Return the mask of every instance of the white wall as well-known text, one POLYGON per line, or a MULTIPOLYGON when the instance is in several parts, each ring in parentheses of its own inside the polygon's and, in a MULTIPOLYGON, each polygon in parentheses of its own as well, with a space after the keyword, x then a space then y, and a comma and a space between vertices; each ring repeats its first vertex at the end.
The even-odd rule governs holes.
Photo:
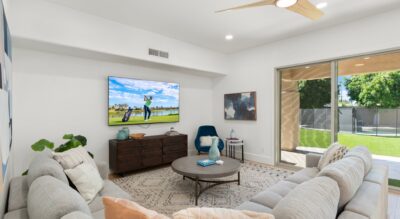
POLYGON ((209 78, 129 65, 113 63, 36 51, 24 49, 14 49, 13 63, 14 67, 14 148, 15 170, 16 176, 27 168, 33 153, 30 148, 31 144, 43 137, 60 143, 64 133, 82 134, 88 138, 88 149, 95 155, 95 159, 108 162, 108 140, 114 138, 117 132, 122 127, 108 127, 107 122, 107 108, 108 94, 107 75, 118 76, 153 80, 179 82, 181 86, 180 99, 181 115, 179 124, 155 124, 146 129, 142 126, 129 126, 131 132, 144 132, 148 134, 164 134, 172 125, 179 131, 189 135, 189 151, 194 149, 193 143, 196 132, 199 125, 212 123, 212 105, 208 103, 212 98, 212 79, 209 78))
POLYGON ((12 0, 7 4, 10 27, 12 36, 20 38, 77 48, 141 60, 143 60, 199 70, 225 74, 226 70, 226 55, 188 43, 170 38, 154 33, 135 28, 99 17, 80 12, 48 1, 40 0, 12 0), (170 52, 170 59, 165 59, 148 55, 148 48, 152 48, 170 52))
POLYGON ((390 12, 373 16, 353 22, 302 35, 238 53, 229 57, 229 75, 223 78, 215 79, 214 84, 214 122, 223 136, 228 136, 231 128, 235 129, 236 133, 246 141, 245 154, 251 159, 272 164, 274 160, 274 138, 276 130, 274 129, 275 75, 274 69, 278 67, 327 59, 333 59, 339 57, 364 53, 387 49, 400 48, 400 24, 400 10, 398 9, 390 12), (223 116, 223 94, 244 91, 257 91, 257 122, 244 122, 224 121, 223 116))
MULTIPOLYGON (((274 123, 275 79, 274 68, 282 66, 328 59, 350 55, 400 47, 400 29, 394 27, 400 26, 400 9, 394 11, 310 33, 234 54, 229 56, 228 76, 212 79, 162 70, 100 61, 21 49, 16 49, 14 57, 14 91, 15 127, 14 146, 20 155, 15 158, 17 171, 22 171, 27 165, 31 156, 29 146, 40 137, 56 139, 66 132, 80 133, 87 136, 91 142, 89 147, 96 155, 96 159, 107 160, 107 139, 114 137, 118 128, 107 127, 107 117, 105 108, 107 104, 106 91, 106 75, 115 75, 148 79, 177 81, 182 83, 181 101, 182 107, 182 120, 176 126, 181 132, 192 134, 188 142, 192 143, 196 127, 204 123, 214 123, 222 137, 228 136, 231 128, 235 129, 236 133, 246 141, 245 151, 248 159, 272 164, 274 160, 274 123), (223 116, 223 94, 242 91, 257 91, 258 120, 254 122, 224 121, 223 116), (22 156, 25 152, 29 152, 28 156, 22 156), (198 102, 203 101, 205 105, 198 102)), ((170 125, 165 125, 153 125, 148 131, 136 126, 130 127, 138 131, 144 131, 149 134, 163 133, 170 125)))

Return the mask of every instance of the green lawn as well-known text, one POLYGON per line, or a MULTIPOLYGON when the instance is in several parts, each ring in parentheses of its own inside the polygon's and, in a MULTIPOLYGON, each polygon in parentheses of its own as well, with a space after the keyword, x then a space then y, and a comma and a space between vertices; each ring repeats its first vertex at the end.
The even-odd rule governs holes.
MULTIPOLYGON (((360 145, 366 146, 373 154, 400 157, 400 137, 392 137, 370 136, 362 135, 347 133, 338 133, 338 142, 350 148, 360 145)), ((300 134, 300 145, 310 147, 325 148, 329 147, 330 143, 330 135, 329 131, 316 130, 308 129, 301 129, 300 134)))
POLYGON ((122 122, 122 116, 120 117, 113 117, 109 118, 109 125, 125 125, 142 124, 161 123, 178 122, 179 120, 179 115, 168 115, 164 116, 152 116, 150 120, 148 121, 144 121, 143 116, 139 116, 131 117, 130 118, 128 122, 122 122))
POLYGON ((389 185, 392 186, 396 187, 400 187, 400 180, 394 179, 389 179, 389 185))

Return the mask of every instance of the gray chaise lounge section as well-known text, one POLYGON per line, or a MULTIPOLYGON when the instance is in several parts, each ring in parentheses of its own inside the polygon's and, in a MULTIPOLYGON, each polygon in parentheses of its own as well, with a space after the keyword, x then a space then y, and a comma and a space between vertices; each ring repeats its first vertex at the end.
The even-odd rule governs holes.
MULTIPOLYGON (((344 205, 343 207, 338 206, 338 213, 331 218, 348 219, 383 219, 387 218, 388 200, 388 167, 381 164, 372 164, 372 157, 369 159, 364 157, 359 159, 354 156, 349 156, 332 164, 331 169, 336 169, 336 175, 330 177, 338 183, 342 194, 340 198, 344 205), (340 168, 336 167, 341 165, 350 160, 358 159, 357 162, 364 162, 361 166, 346 168, 345 173, 340 173, 340 168), (353 179, 342 179, 354 175, 354 171, 359 171, 356 175, 362 175, 360 185, 353 179), (371 168, 364 173, 365 167, 371 168), (342 197, 345 192, 347 197, 342 197), (353 171, 353 173, 347 173, 347 171, 353 171), (348 197, 351 200, 347 201, 348 197)), ((298 186, 303 183, 311 180, 317 177, 328 177, 333 171, 329 171, 322 169, 321 171, 317 168, 321 155, 317 154, 308 154, 306 157, 306 168, 301 170, 272 186, 266 190, 256 195, 248 201, 237 207, 237 209, 272 213, 276 212, 276 206, 298 186)), ((275 215, 277 219, 286 219, 281 215, 275 215)), ((310 197, 303 197, 305 202, 309 201, 310 197)), ((322 203, 316 204, 316 208, 321 208, 322 203)), ((285 218, 293 218, 288 215, 285 218)), ((293 217, 297 219, 302 217, 293 217)))

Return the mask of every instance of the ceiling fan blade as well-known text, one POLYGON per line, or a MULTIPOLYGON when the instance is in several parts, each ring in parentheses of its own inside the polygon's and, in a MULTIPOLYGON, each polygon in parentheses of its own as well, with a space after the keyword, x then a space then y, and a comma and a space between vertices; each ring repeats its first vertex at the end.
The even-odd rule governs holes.
POLYGON ((216 13, 224 12, 234 10, 243 9, 247 8, 258 7, 268 5, 274 5, 276 0, 262 0, 264 1, 260 1, 248 4, 235 7, 227 9, 223 9, 223 10, 216 11, 216 13))
POLYGON ((289 10, 293 12, 297 13, 313 20, 317 20, 324 15, 324 13, 307 0, 298 0, 298 2, 294 5, 290 7, 286 8, 289 10))

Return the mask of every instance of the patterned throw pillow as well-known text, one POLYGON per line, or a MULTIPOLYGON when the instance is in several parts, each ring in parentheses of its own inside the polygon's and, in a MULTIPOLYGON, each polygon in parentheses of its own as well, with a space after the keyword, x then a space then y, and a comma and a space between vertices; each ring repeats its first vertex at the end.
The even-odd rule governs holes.
POLYGON ((94 167, 97 171, 97 166, 93 158, 89 155, 87 150, 84 147, 80 146, 79 147, 71 149, 67 151, 63 152, 53 152, 53 157, 56 161, 60 163, 64 170, 67 169, 72 169, 79 165, 83 163, 88 163, 94 167))
POLYGON ((344 146, 337 143, 334 143, 325 151, 318 164, 318 169, 320 170, 324 168, 326 166, 330 164, 343 158, 344 156, 348 151, 348 149, 344 146))
POLYGON ((329 161, 329 165, 330 164, 343 158, 345 154, 349 151, 347 148, 347 147, 341 145, 334 153, 332 157, 329 161))

